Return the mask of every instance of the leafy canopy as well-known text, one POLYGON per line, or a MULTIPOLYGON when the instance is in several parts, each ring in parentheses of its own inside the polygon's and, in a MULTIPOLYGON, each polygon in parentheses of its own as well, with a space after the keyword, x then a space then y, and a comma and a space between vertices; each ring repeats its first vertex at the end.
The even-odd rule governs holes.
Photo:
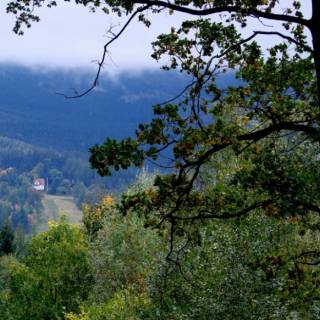
MULTIPOLYGON (((191 226, 195 220, 220 219, 239 217, 261 208, 268 214, 276 214, 280 217, 320 213, 320 202, 317 181, 319 170, 318 159, 319 127, 320 57, 320 30, 318 25, 320 6, 319 1, 307 1, 312 13, 311 17, 305 17, 299 1, 253 0, 180 1, 143 0, 123 1, 74 1, 79 5, 88 6, 91 10, 130 16, 123 27, 104 47, 104 53, 98 67, 97 76, 90 89, 78 96, 88 93, 95 87, 111 44, 120 37, 132 20, 136 17, 148 26, 152 23, 152 14, 157 14, 164 10, 186 13, 186 20, 177 28, 172 28, 168 34, 161 34, 153 43, 153 59, 164 61, 163 70, 179 70, 190 82, 172 100, 153 106, 154 116, 150 123, 139 124, 135 136, 119 141, 108 139, 102 144, 91 147, 91 165, 102 175, 110 175, 113 170, 126 169, 131 166, 142 166, 147 160, 169 169, 169 173, 157 176, 153 188, 133 194, 123 196, 120 209, 125 214, 131 210, 137 211, 150 219, 148 225, 170 223, 172 234, 191 226), (207 166, 218 175, 222 161, 239 164, 228 173, 229 177, 223 180, 212 179, 212 187, 204 189, 201 184, 207 166), (225 72, 233 73, 238 81, 228 87, 221 85, 217 79, 225 72), (261 37, 271 37, 275 43, 266 50, 261 48, 261 37), (311 46, 307 40, 307 32, 311 33, 311 46), (298 144, 303 147, 297 151, 298 144), (265 27, 272 24, 274 28, 265 27)), ((45 5, 50 7, 56 5, 56 1, 12 1, 8 4, 7 11, 16 15, 15 32, 21 33, 24 27, 39 19, 34 9, 45 5)))

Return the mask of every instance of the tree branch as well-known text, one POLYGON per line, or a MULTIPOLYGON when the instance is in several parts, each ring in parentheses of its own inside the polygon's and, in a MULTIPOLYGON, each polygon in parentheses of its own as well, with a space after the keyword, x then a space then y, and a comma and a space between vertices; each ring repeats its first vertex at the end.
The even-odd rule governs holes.
POLYGON ((207 211, 200 211, 198 215, 190 217, 180 217, 176 216, 172 217, 174 219, 178 221, 179 220, 190 220, 211 219, 227 219, 238 218, 244 215, 245 215, 251 211, 256 209, 265 207, 274 202, 271 200, 266 200, 259 202, 255 203, 248 207, 242 210, 232 214, 226 213, 221 214, 217 213, 211 213, 207 211))
POLYGON ((289 36, 287 36, 279 32, 265 31, 254 31, 254 34, 259 35, 257 34, 264 35, 276 35, 293 43, 297 45, 298 46, 302 47, 304 49, 309 52, 314 53, 314 50, 309 46, 305 45, 305 44, 300 42, 289 36))
MULTIPOLYGON (((249 133, 237 136, 237 140, 242 141, 258 141, 275 132, 286 130, 290 131, 303 132, 317 137, 320 133, 318 129, 314 127, 306 125, 289 122, 280 122, 282 123, 275 124, 263 129, 249 133)), ((189 167, 193 165, 201 165, 213 154, 233 144, 231 141, 215 145, 196 160, 191 162, 187 162, 182 168, 182 171, 189 167)))
POLYGON ((90 92, 97 86, 98 82, 107 54, 108 47, 116 40, 117 40, 126 29, 134 18, 136 17, 136 15, 150 8, 151 4, 148 4, 144 6, 137 9, 130 17, 118 33, 116 34, 104 45, 103 50, 102 58, 101 59, 98 63, 98 69, 95 77, 92 84, 88 89, 81 93, 76 95, 70 96, 64 94, 58 93, 68 99, 73 99, 82 97, 86 95, 90 92))
POLYGON ((309 28, 310 26, 310 20, 289 15, 272 13, 260 11, 259 10, 243 8, 239 6, 218 6, 206 9, 195 9, 191 7, 187 7, 164 1, 158 0, 133 0, 133 3, 140 4, 147 4, 151 6, 155 6, 167 8, 176 11, 186 13, 191 15, 202 16, 210 15, 218 13, 226 12, 233 13, 239 13, 245 16, 252 16, 272 20, 295 23, 303 25, 309 28))

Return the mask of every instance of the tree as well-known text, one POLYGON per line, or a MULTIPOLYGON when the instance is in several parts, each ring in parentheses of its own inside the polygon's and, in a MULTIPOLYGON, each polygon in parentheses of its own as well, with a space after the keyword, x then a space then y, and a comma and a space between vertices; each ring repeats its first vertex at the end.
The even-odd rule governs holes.
POLYGON ((6 319, 62 319, 65 312, 77 312, 81 301, 86 299, 90 286, 90 280, 88 256, 88 247, 81 230, 77 227, 69 225, 63 221, 59 222, 50 222, 48 231, 35 235, 28 244, 27 253, 22 261, 12 260, 3 260, 5 277, 4 285, 0 290, 0 317, 6 319))
MULTIPOLYGON (((93 206, 85 205, 84 210, 84 230, 90 245, 90 268, 92 275, 92 284, 88 299, 84 301, 79 315, 67 314, 65 319, 97 319, 153 319, 154 309, 151 297, 152 288, 151 283, 162 263, 166 250, 165 234, 161 238, 157 232, 144 227, 144 220, 133 213, 123 217, 118 213, 117 200, 107 196, 102 199, 100 203, 93 206)), ((152 177, 143 172, 138 177, 137 182, 126 191, 127 194, 152 185, 152 177)))
MULTIPOLYGON (((126 24, 105 46, 96 77, 88 90, 78 95, 79 97, 91 91, 96 85, 110 45, 120 37, 132 20, 136 17, 148 26, 151 22, 145 13, 158 13, 165 9, 171 13, 178 11, 197 19, 185 20, 178 29, 172 28, 170 33, 159 35, 153 46, 153 58, 157 60, 167 56, 169 62, 162 68, 166 70, 180 70, 191 82, 173 99, 154 106, 154 117, 150 123, 140 125, 136 132, 136 137, 117 141, 107 138, 105 143, 91 148, 91 164, 102 175, 110 175, 113 170, 126 169, 132 165, 140 166, 146 161, 159 162, 164 151, 167 161, 159 164, 172 170, 170 174, 158 176, 152 189, 132 195, 125 195, 122 200, 122 211, 125 215, 130 210, 139 211, 154 221, 153 211, 157 210, 158 225, 169 224, 172 234, 169 258, 173 251, 173 239, 175 234, 183 232, 198 221, 237 218, 260 209, 279 217, 294 216, 308 216, 312 213, 320 214, 320 201, 316 178, 319 172, 318 166, 320 74, 320 3, 315 0, 307 2, 312 10, 311 18, 305 18, 299 1, 253 0, 182 1, 141 0, 123 1, 75 1, 76 4, 87 6, 94 10, 112 11, 120 15, 130 15, 126 24), (241 159, 238 166, 220 185, 213 180, 213 188, 201 189, 201 177, 206 165, 210 165, 213 171, 219 171, 219 160, 241 159), (237 84, 226 88, 220 87, 217 79, 220 74, 228 71, 234 73, 238 80, 237 84), (258 41, 262 37, 271 37, 277 42, 264 53, 258 41), (296 151, 296 145, 303 145, 302 153, 313 154, 310 159, 301 157, 296 151), (259 29, 251 32, 254 20, 260 22, 259 29), (277 30, 266 29, 265 23, 273 23, 277 30), (310 32, 312 45, 308 43, 306 32, 310 32)), ((23 27, 39 19, 34 13, 34 7, 57 5, 55 1, 12 1, 8 4, 7 11, 16 15, 15 32, 21 33, 23 27)))
POLYGON ((6 222, 0 229, 0 256, 5 254, 7 255, 14 252, 15 248, 14 241, 14 233, 12 228, 8 222, 6 222))

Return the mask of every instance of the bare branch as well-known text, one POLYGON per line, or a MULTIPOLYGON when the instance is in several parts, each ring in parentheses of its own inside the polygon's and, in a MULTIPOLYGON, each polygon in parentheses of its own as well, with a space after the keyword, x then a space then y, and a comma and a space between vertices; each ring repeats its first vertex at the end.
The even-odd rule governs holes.
POLYGON ((178 99, 189 89, 198 81, 195 80, 193 81, 184 87, 183 90, 180 91, 177 95, 170 99, 162 102, 158 104, 161 105, 165 105, 171 103, 176 100, 178 99))
POLYGON ((107 52, 108 48, 113 42, 119 38, 129 25, 134 18, 140 13, 150 8, 151 4, 148 4, 144 6, 137 9, 130 17, 118 33, 109 41, 104 45, 103 50, 102 58, 101 59, 98 63, 98 69, 95 77, 92 84, 88 89, 81 93, 72 96, 64 95, 66 94, 56 93, 62 95, 66 98, 69 99, 73 99, 82 97, 86 95, 93 90, 98 85, 98 81, 106 58, 107 56, 107 52))

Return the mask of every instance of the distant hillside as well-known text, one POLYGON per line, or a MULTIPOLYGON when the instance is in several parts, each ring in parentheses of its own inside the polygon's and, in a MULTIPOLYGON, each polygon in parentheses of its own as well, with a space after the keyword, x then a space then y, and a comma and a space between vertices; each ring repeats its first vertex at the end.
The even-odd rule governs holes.
POLYGON ((33 72, 27 69, 1 66, 0 71, 0 85, 1 89, 0 104, 0 135, 18 139, 34 144, 59 150, 68 150, 84 152, 92 145, 102 141, 107 136, 119 138, 132 134, 139 122, 149 120, 151 113, 151 106, 166 99, 178 89, 180 85, 179 77, 170 77, 164 73, 152 73, 148 72, 138 76, 123 75, 116 81, 108 79, 101 79, 101 86, 94 92, 80 99, 68 100, 55 92, 74 94, 74 89, 80 90, 88 87, 94 76, 85 73, 51 72, 44 73, 40 72, 33 72))
MULTIPOLYGON (((106 188, 113 189, 117 189, 124 184, 128 183, 134 177, 134 172, 127 173, 119 172, 108 178, 107 180, 102 178, 91 169, 86 155, 77 153, 72 151, 56 151, 52 149, 41 147, 15 139, 0 136, 0 175, 2 170, 12 168, 18 174, 27 173, 34 177, 50 177, 52 174, 57 175, 57 169, 59 172, 59 181, 63 182, 63 178, 72 181, 78 181, 82 183, 86 186, 93 184, 103 184, 106 188)), ((56 176, 54 181, 58 182, 56 176)), ((55 193, 55 189, 50 191, 55 193)))
MULTIPOLYGON (((152 105, 163 101, 177 94, 186 82, 181 75, 165 72, 143 72, 139 75, 127 74, 122 74, 115 80, 101 78, 100 85, 96 91, 80 99, 66 99, 55 92, 74 94, 74 90, 87 89, 94 76, 82 71, 61 71, 39 72, 20 67, 0 65, 0 85, 1 89, 0 102, 0 135, 17 139, 51 149, 85 153, 93 144, 102 142, 107 137, 120 138, 133 134, 138 124, 151 118, 152 110, 152 105)), ((230 76, 225 81, 230 83, 230 76)))
POLYGON ((19 140, 6 137, 0 136, 0 168, 4 168, 13 167, 20 173, 24 172, 29 171, 40 162, 46 161, 48 164, 48 162, 60 163, 63 157, 61 153, 52 150, 48 148, 39 147, 19 140))
POLYGON ((134 171, 117 173, 107 179, 103 179, 90 169, 87 158, 71 152, 65 152, 55 151, 10 138, 0 136, 0 228, 8 219, 15 228, 22 227, 25 232, 32 232, 38 225, 42 225, 51 217, 48 212, 52 209, 51 215, 68 209, 69 218, 73 217, 70 221, 76 222, 76 216, 79 217, 79 210, 75 209, 75 204, 80 208, 83 203, 95 204, 106 193, 118 191, 134 178, 134 171), (38 191, 34 189, 34 182, 41 178, 44 182, 44 190, 38 191))

